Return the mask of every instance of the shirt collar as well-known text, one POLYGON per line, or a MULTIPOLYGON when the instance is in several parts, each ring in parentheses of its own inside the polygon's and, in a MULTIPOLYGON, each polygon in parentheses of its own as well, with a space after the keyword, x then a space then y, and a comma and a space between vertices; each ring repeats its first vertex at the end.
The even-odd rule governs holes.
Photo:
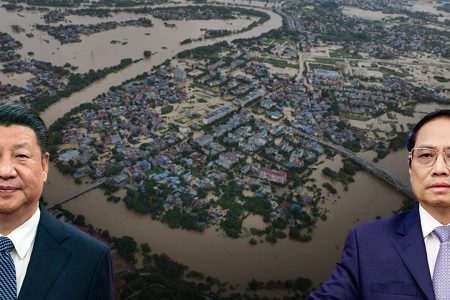
POLYGON ((34 241, 36 234, 38 225, 40 218, 40 211, 39 206, 34 214, 24 223, 13 231, 7 236, 12 242, 17 253, 22 260, 30 249, 34 241))
POLYGON ((423 236, 424 238, 433 232, 433 230, 437 227, 441 226, 443 225, 434 218, 419 204, 419 211, 421 224, 423 236))

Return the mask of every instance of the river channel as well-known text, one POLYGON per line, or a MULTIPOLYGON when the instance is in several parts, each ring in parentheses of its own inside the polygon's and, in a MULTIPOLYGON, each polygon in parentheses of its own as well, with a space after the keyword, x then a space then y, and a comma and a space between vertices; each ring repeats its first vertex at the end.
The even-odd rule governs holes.
MULTIPOLYGON (((87 222, 98 228, 106 229, 114 236, 131 235, 139 244, 147 242, 155 253, 164 252, 172 258, 196 270, 243 287, 252 277, 259 280, 280 279, 290 279, 300 276, 311 278, 316 284, 324 280, 332 269, 340 254, 345 237, 349 229, 358 224, 374 219, 378 216, 387 216, 400 207, 403 196, 387 185, 365 172, 359 172, 346 192, 338 185, 340 197, 322 204, 329 210, 327 222, 319 222, 314 232, 312 241, 305 243, 281 240, 274 245, 264 243, 251 247, 248 242, 249 238, 231 239, 226 237, 214 227, 210 227, 203 234, 173 229, 147 216, 139 215, 126 209, 123 203, 110 203, 99 189, 93 190, 67 203, 64 207, 73 213, 85 215, 87 222)), ((81 103, 88 102, 111 87, 150 69, 184 49, 213 43, 224 39, 203 41, 182 47, 178 43, 188 37, 199 37, 201 27, 222 28, 235 25, 222 21, 199 22, 195 21, 174 21, 176 28, 168 28, 158 19, 151 18, 155 27, 144 29, 122 28, 83 38, 83 42, 75 45, 62 45, 45 34, 34 31, 35 39, 26 38, 24 33, 12 35, 25 45, 20 52, 24 57, 28 51, 33 51, 35 58, 61 65, 67 62, 79 66, 80 72, 116 64, 121 58, 130 57, 134 59, 141 58, 143 50, 158 52, 149 59, 142 60, 117 73, 113 74, 52 106, 41 114, 48 125, 81 103), (111 40, 127 41, 127 46, 109 44, 111 40)), ((44 195, 47 202, 51 203, 80 188, 70 177, 60 174, 52 164, 44 195)), ((0 8, 0 26, 5 29, 14 24, 20 24, 27 32, 33 30, 32 24, 40 21, 40 14, 26 11, 22 13, 23 17, 0 8)), ((407 168, 404 150, 389 155, 377 164, 407 183, 407 168)), ((256 36, 281 25, 281 16, 268 10, 271 17, 269 21, 251 31, 229 37, 225 40, 256 36)), ((319 171, 326 166, 338 169, 342 161, 338 155, 333 161, 325 161, 314 175, 320 184, 324 180, 319 171)), ((245 222, 246 227, 261 227, 261 218, 251 215, 245 222)), ((432 105, 424 105, 420 110, 427 111, 434 109, 432 105)), ((72 23, 83 21, 83 17, 71 18, 72 23)), ((408 119, 401 122, 414 122, 408 119)), ((369 158, 374 154, 366 153, 369 158)))

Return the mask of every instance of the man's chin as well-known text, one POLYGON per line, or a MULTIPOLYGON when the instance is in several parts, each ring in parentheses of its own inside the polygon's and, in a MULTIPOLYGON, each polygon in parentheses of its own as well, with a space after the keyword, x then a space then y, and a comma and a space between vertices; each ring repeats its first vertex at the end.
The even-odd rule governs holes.
POLYGON ((0 198, 0 213, 3 214, 8 214, 13 213, 19 209, 20 207, 20 205, 18 205, 17 199, 9 198, 10 199, 0 198))
POLYGON ((439 208, 443 208, 443 209, 447 208, 450 209, 450 199, 441 199, 437 198, 439 199, 434 199, 426 202, 426 205, 428 205, 438 209, 439 208))
POLYGON ((11 215, 15 213, 16 211, 17 213, 17 208, 13 207, 4 207, 0 206, 0 215, 5 215, 3 216, 10 215, 11 215))

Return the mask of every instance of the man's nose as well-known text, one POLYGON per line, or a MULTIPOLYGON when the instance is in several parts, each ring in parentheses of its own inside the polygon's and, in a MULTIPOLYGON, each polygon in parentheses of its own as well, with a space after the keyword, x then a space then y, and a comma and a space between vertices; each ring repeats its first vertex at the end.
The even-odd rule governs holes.
POLYGON ((11 160, 11 159, 4 158, 0 158, 0 178, 5 179, 12 178, 10 177, 15 177, 17 174, 16 170, 12 161, 11 160))

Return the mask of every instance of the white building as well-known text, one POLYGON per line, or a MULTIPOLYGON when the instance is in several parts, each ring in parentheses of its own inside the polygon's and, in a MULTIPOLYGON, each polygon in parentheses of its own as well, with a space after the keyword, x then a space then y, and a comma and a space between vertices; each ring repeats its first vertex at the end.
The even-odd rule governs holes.
POLYGON ((183 69, 176 69, 174 74, 174 78, 176 81, 180 81, 182 82, 186 81, 187 77, 187 74, 185 70, 183 69))

